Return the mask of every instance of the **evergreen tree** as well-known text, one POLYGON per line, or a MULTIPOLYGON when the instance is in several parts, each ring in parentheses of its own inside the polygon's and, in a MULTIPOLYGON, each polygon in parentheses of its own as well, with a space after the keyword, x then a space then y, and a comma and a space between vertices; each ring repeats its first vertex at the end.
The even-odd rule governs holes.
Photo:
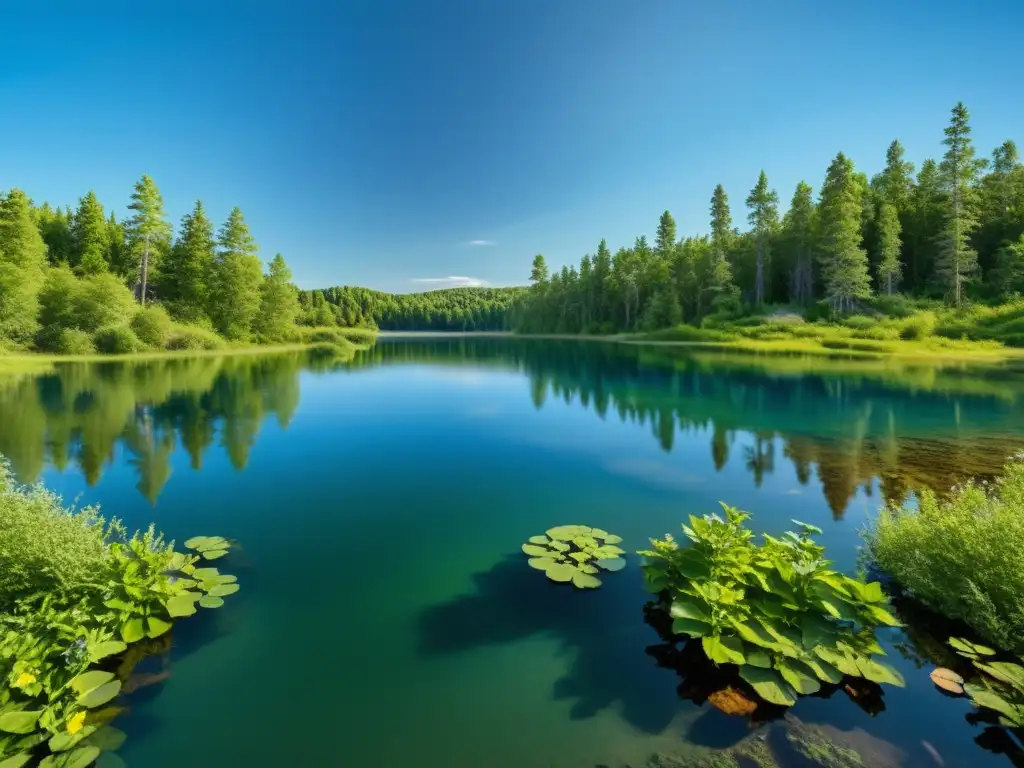
POLYGON ((108 248, 106 258, 110 271, 126 282, 133 278, 130 255, 127 247, 125 227, 122 223, 118 222, 115 214, 112 210, 106 224, 108 248))
POLYGON ((38 295, 43 283, 47 249, 34 219, 29 199, 21 189, 14 189, 0 199, 0 339, 5 338, 21 344, 30 342, 37 328, 38 295))
POLYGON ((36 210, 36 219, 39 230, 47 249, 46 255, 51 265, 64 264, 69 264, 73 258, 74 246, 74 240, 71 229, 72 215, 69 208, 60 208, 54 209, 46 202, 36 210))
POLYGON ((545 258, 542 254, 537 254, 533 260, 530 281, 535 284, 540 284, 545 283, 548 279, 549 273, 545 258))
POLYGON ((934 160, 928 159, 922 163, 911 198, 910 225, 907 229, 907 236, 904 240, 905 244, 912 244, 909 257, 905 262, 908 266, 909 274, 904 274, 905 282, 909 282, 911 289, 918 293, 926 292, 935 270, 934 266, 936 262, 936 235, 942 225, 945 204, 938 166, 934 160))
POLYGON ((728 259, 729 249, 734 235, 728 198, 723 186, 719 183, 714 190, 711 202, 711 263, 706 271, 706 287, 714 297, 730 290, 732 286, 732 269, 728 259))
POLYGON ((746 199, 747 206, 751 209, 748 218, 756 237, 756 250, 755 305, 761 305, 765 300, 765 281, 766 263, 770 258, 769 238, 778 224, 778 194, 769 188, 766 174, 762 169, 757 183, 746 199))
POLYGON ((138 277, 138 295, 144 304, 151 284, 158 284, 160 263, 164 255, 170 250, 171 226, 165 219, 162 197, 152 178, 144 174, 135 186, 129 207, 134 213, 127 223, 126 236, 129 259, 127 278, 138 277))
POLYGON ((960 307, 963 300, 964 283, 972 277, 977 268, 977 253, 970 247, 969 238, 978 224, 977 213, 979 199, 977 185, 979 174, 986 164, 986 160, 977 158, 970 136, 969 113, 960 101, 953 109, 950 124, 945 130, 944 146, 948 147, 939 168, 945 199, 946 223, 939 240, 940 245, 937 273, 945 285, 955 306, 960 307))
POLYGON ((218 235, 218 249, 214 270, 214 288, 212 292, 209 313, 218 331, 227 338, 234 340, 244 340, 249 337, 253 322, 260 308, 260 286, 263 279, 257 244, 251 234, 240 209, 235 206, 218 235))
POLYGON ((878 284, 888 295, 892 295, 900 277, 901 271, 900 255, 901 243, 900 237, 901 229, 896 207, 891 203, 885 200, 879 207, 878 220, 876 229, 878 240, 877 247, 879 255, 878 270, 878 284))
POLYGON ((168 255, 162 268, 160 294, 170 310, 175 316, 190 322, 200 321, 205 315, 210 302, 210 289, 213 278, 215 251, 213 224, 207 216, 201 202, 197 200, 192 210, 183 217, 178 238, 168 255))
POLYGON ((664 256, 670 253, 676 245, 676 224, 670 212, 666 209, 660 217, 656 237, 655 249, 656 253, 664 256))
POLYGON ((826 296, 829 302, 840 311, 851 308, 855 299, 869 296, 871 292, 867 254, 861 246, 861 206, 859 185, 854 176, 853 164, 841 151, 829 166, 819 205, 822 253, 821 257, 822 273, 826 296))
POLYGON ((877 189, 881 199, 891 204, 896 210, 898 214, 904 213, 910 207, 910 200, 913 189, 913 183, 914 164, 903 160, 905 151, 899 140, 894 140, 889 146, 886 153, 886 164, 884 170, 874 179, 874 185, 877 189))
POLYGON ((254 330, 258 338, 264 341, 275 342, 285 340, 289 331, 293 326, 299 311, 298 292, 291 282, 292 274, 281 254, 277 254, 270 263, 268 272, 260 287, 260 308, 254 324, 254 330))
POLYGON ((813 297, 813 272, 814 224, 815 206, 812 198, 813 190, 806 182, 801 181, 797 185, 791 202, 790 209, 785 216, 784 229, 787 244, 792 255, 793 263, 790 282, 791 299, 801 304, 809 303, 813 297))
POLYGON ((71 265, 79 275, 88 275, 97 274, 108 270, 109 232, 103 208, 93 191, 89 191, 84 197, 80 198, 78 207, 72 221, 71 230, 74 246, 71 265))

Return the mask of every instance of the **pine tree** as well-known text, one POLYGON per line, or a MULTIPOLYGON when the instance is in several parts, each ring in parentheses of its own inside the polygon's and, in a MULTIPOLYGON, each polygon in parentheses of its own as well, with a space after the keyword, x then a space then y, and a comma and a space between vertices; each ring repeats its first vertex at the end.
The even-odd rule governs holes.
POLYGON ((535 284, 544 284, 548 279, 549 273, 545 258, 542 254, 537 254, 533 260, 530 281, 535 284))
POLYGON ((785 216, 784 227, 787 243, 793 258, 791 277, 791 299, 801 304, 809 303, 813 297, 813 266, 812 262, 814 243, 814 226, 815 206, 812 198, 813 190, 806 182, 801 181, 797 185, 791 202, 790 209, 785 216))
POLYGON ((72 221, 71 230, 74 246, 71 265, 79 275, 94 275, 108 270, 109 232, 103 209, 94 191, 90 191, 80 200, 72 221))
POLYGON ((260 340, 274 342, 284 340, 292 327, 299 312, 298 293, 292 282, 292 274, 281 254, 276 254, 269 266, 268 272, 260 287, 260 308, 254 323, 254 331, 260 340))
POLYGON ((257 244, 251 234, 240 209, 235 206, 218 235, 218 249, 214 270, 214 288, 212 292, 209 313, 218 331, 227 338, 234 340, 245 340, 250 336, 253 322, 260 308, 260 286, 263 279, 257 244))
POLYGON ((204 317, 210 302, 210 292, 214 266, 215 252, 213 225, 206 214, 201 201, 196 201, 192 210, 183 217, 178 238, 164 262, 161 275, 160 294, 170 310, 175 316, 190 322, 196 322, 204 317))
POLYGON ((655 252, 663 256, 670 253, 676 245, 676 224, 670 212, 666 209, 660 217, 656 237, 655 252))
POLYGON ((37 328, 38 295, 43 283, 47 248, 34 219, 30 201, 22 190, 14 189, 0 199, 0 339, 5 338, 21 344, 30 342, 37 328))
POLYGON ((129 207, 134 213, 127 223, 126 236, 130 265, 130 275, 138 277, 138 294, 141 302, 145 303, 150 283, 158 284, 160 263, 164 255, 169 251, 172 229, 164 214, 162 197, 152 178, 144 174, 135 186, 129 207))
POLYGON ((124 225, 118 221, 113 210, 106 222, 108 247, 106 258, 110 271, 126 282, 135 277, 130 263, 131 260, 126 241, 126 234, 124 225))
POLYGON ((977 269, 977 253, 970 247, 969 238, 978 224, 977 213, 979 198, 977 185, 979 174, 986 164, 986 160, 977 158, 970 136, 969 113, 961 101, 953 108, 950 124, 945 130, 944 146, 948 147, 939 168, 945 199, 946 226, 940 236, 939 258, 936 271, 947 288, 955 306, 961 307, 965 282, 969 280, 977 269))
POLYGON ((71 230, 72 215, 69 209, 53 209, 49 204, 44 202, 35 212, 36 222, 47 250, 46 255, 51 265, 64 264, 69 264, 73 258, 74 240, 71 230))
POLYGON ((869 296, 871 292, 867 254, 861 246, 861 205, 859 185, 854 176, 853 164, 841 151, 829 166, 819 205, 822 253, 821 257, 822 275, 827 299, 838 311, 851 308, 855 299, 869 296))
POLYGON ((755 305, 761 305, 765 299, 765 282, 766 262, 770 259, 769 238, 778 224, 778 194, 769 188, 766 174, 762 169, 757 183, 746 199, 747 206, 751 209, 748 218, 756 237, 755 305))
POLYGON ((901 241, 900 237, 901 229, 896 207, 892 203, 885 201, 879 206, 878 219, 876 230, 878 239, 877 247, 879 255, 878 270, 878 280, 879 286, 884 288, 888 295, 892 295, 901 275, 901 264, 900 259, 901 241))
POLYGON ((910 274, 904 274, 904 281, 914 291, 920 293, 928 288, 935 271, 937 238, 936 234, 941 228, 944 217, 945 203, 938 165, 933 159, 927 159, 922 163, 911 198, 909 222, 904 239, 905 246, 909 246, 909 257, 904 260, 910 274))
POLYGON ((881 199, 895 207, 898 214, 904 213, 910 207, 910 198, 913 188, 914 164, 903 160, 905 151, 899 140, 894 140, 889 146, 886 153, 886 164, 884 170, 874 179, 874 185, 877 189, 881 199))
POLYGON ((734 235, 728 198, 723 186, 719 183, 714 190, 711 202, 711 263, 707 272, 707 289, 717 296, 731 289, 732 285, 732 270, 728 260, 728 254, 734 235))

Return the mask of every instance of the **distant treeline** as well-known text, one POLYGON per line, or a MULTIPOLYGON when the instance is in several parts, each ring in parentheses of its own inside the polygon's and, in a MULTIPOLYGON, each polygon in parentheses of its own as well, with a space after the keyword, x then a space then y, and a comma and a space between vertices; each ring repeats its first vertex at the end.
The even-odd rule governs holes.
POLYGON ((335 325, 346 327, 374 327, 384 330, 473 331, 506 330, 508 309, 525 293, 525 288, 455 288, 408 294, 394 294, 356 287, 343 286, 301 292, 299 298, 301 309, 299 323, 316 326, 335 325))
POLYGON ((543 254, 534 258, 530 292, 515 310, 514 327, 525 332, 593 332, 644 331, 703 321, 710 315, 721 321, 772 304, 807 306, 818 302, 826 312, 860 310, 873 295, 898 302, 897 292, 916 298, 944 299, 956 309, 972 301, 1004 302, 1024 292, 1024 171, 1016 144, 1007 140, 992 151, 991 160, 975 156, 967 108, 957 103, 945 132, 943 159, 925 159, 916 173, 898 140, 889 144, 884 170, 869 180, 841 151, 831 162, 818 194, 804 181, 797 183, 787 212, 779 218, 779 196, 762 170, 745 200, 749 230, 736 228, 727 191, 718 184, 710 199, 710 234, 678 238, 674 219, 667 210, 662 214, 653 244, 643 237, 613 253, 604 240, 576 266, 565 266, 550 274, 543 254))

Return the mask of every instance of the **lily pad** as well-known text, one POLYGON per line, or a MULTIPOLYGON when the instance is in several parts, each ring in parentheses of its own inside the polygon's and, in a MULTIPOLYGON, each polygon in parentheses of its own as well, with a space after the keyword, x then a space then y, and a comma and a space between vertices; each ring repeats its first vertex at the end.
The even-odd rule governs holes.
POLYGON ((957 652, 969 658, 975 658, 979 656, 989 656, 997 654, 995 650, 986 646, 972 643, 964 639, 951 637, 948 642, 957 652))
POLYGON ((930 678, 935 685, 941 689, 953 694, 958 695, 965 693, 963 686, 964 680, 960 675, 949 669, 940 667, 933 670, 930 674, 930 678))
POLYGON ((559 552, 566 552, 570 550, 571 546, 569 543, 557 540, 552 540, 549 545, 550 548, 559 552))
POLYGON ((590 536, 599 539, 604 539, 610 535, 607 531, 599 528, 592 528, 590 532, 590 536))
POLYGON ((584 574, 595 575, 599 573, 599 569, 587 563, 582 563, 577 566, 578 570, 584 574))
POLYGON ((217 585, 210 589, 207 594, 212 597, 224 597, 235 593, 239 591, 239 584, 227 584, 217 585))
POLYGON ((547 548, 533 544, 523 544, 521 548, 524 553, 532 557, 543 557, 547 556, 551 553, 547 548))
POLYGON ((606 545, 616 545, 622 543, 623 539, 619 536, 613 534, 609 534, 604 537, 604 541, 606 545))
POLYGON ((227 550, 223 549, 216 550, 205 550, 201 552, 202 557, 208 560, 213 560, 221 558, 227 554, 227 550))
POLYGON ((600 559, 596 560, 596 564, 603 569, 612 572, 616 572, 623 569, 627 562, 622 558, 609 558, 607 559, 600 559))
POLYGON ((533 568, 540 570, 544 570, 556 564, 556 561, 550 557, 536 557, 528 560, 528 565, 533 568))
POLYGON ((223 607, 224 603, 222 598, 217 596, 207 595, 198 601, 198 605, 203 608, 212 609, 223 607))
POLYGON ((565 540, 571 540, 579 536, 585 535, 589 534, 592 529, 588 526, 576 525, 566 525, 555 527, 546 531, 547 536, 552 539, 565 540))
POLYGON ((223 550, 228 548, 229 544, 227 540, 222 537, 216 536, 212 537, 204 536, 198 536, 186 540, 184 544, 186 548, 202 552, 209 550, 223 550))
POLYGON ((600 586, 602 582, 597 577, 578 571, 572 576, 572 582, 575 587, 584 589, 591 588, 596 588, 600 586))
POLYGON ((553 581, 565 583, 571 581, 576 573, 578 573, 577 569, 573 566, 567 564, 557 563, 547 568, 545 572, 549 579, 553 581))
POLYGON ((545 536, 533 536, 528 539, 529 543, 539 545, 546 546, 551 543, 549 539, 545 536))

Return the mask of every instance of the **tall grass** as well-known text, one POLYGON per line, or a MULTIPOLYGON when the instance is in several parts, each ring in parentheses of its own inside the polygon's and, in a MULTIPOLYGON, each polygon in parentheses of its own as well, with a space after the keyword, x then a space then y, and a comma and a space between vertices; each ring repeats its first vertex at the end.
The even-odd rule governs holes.
POLYGON ((883 508, 867 533, 868 552, 880 568, 892 575, 904 590, 931 608, 951 618, 964 621, 985 638, 1003 649, 1024 652, 1024 454, 1007 463, 1003 476, 992 485, 973 482, 954 488, 948 496, 940 497, 930 492, 922 492, 917 509, 892 505, 883 508))

